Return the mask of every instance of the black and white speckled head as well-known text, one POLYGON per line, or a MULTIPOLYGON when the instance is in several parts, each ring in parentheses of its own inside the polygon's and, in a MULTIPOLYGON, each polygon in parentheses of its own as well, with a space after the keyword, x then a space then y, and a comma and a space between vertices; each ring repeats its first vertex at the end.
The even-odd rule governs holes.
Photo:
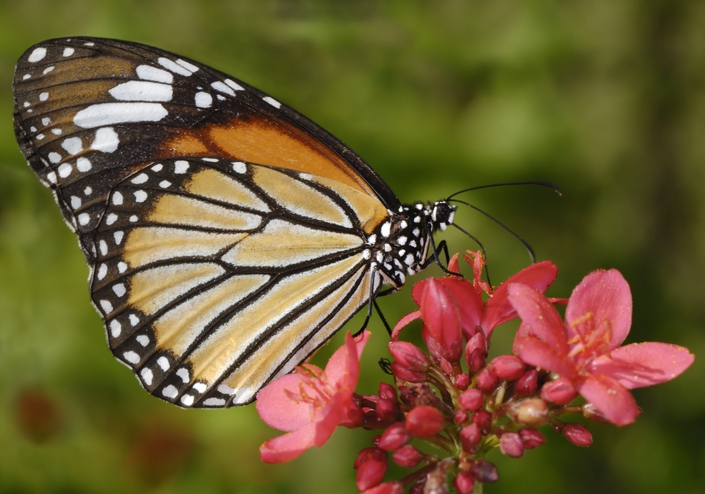
POLYGON ((390 211, 389 219, 381 224, 367 240, 372 268, 380 273, 383 283, 399 288, 404 284, 407 275, 412 275, 420 271, 424 267, 427 258, 432 236, 437 230, 445 230, 452 221, 457 207, 450 205, 447 201, 443 200, 429 204, 419 203, 401 206, 397 212, 390 211))

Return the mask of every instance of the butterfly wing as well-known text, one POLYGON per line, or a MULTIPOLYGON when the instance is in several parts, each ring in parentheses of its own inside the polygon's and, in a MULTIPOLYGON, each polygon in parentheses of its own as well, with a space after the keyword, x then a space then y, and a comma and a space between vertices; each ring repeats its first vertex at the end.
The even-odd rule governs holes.
POLYGON ((19 60, 15 75, 15 129, 22 152, 41 181, 52 189, 66 222, 76 233, 91 270, 92 300, 106 322, 108 344, 117 358, 131 367, 147 390, 180 406, 229 406, 252 402, 258 389, 275 377, 288 372, 322 344, 354 314, 378 288, 379 281, 370 270, 365 239, 400 206, 394 194, 369 166, 333 136, 281 103, 242 82, 200 64, 154 48, 118 41, 90 38, 50 40, 30 48, 19 60))

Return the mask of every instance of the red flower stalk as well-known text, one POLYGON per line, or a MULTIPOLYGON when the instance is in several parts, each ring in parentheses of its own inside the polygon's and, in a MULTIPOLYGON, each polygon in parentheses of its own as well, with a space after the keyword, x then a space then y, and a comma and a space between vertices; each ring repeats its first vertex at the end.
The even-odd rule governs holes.
POLYGON ((276 463, 289 461, 299 456, 307 449, 314 446, 322 446, 330 437, 337 426, 358 427, 362 422, 363 416, 361 408, 353 399, 354 391, 359 376, 359 358, 370 335, 367 330, 355 338, 347 334, 345 345, 334 353, 324 370, 309 364, 297 367, 296 372, 282 377, 272 382, 258 393, 256 406, 259 414, 263 421, 272 427, 289 432, 264 443, 260 449, 262 460, 268 463, 276 463))
POLYGON ((653 342, 620 346, 631 328, 632 300, 629 285, 617 270, 601 271, 590 273, 573 292, 566 308, 565 324, 549 300, 533 288, 520 284, 509 286, 509 299, 523 321, 514 341, 513 350, 524 362, 553 371, 569 381, 586 400, 596 406, 609 421, 617 425, 625 425, 634 421, 640 411, 628 390, 657 384, 673 379, 690 366, 694 358, 686 348, 670 344, 653 342))

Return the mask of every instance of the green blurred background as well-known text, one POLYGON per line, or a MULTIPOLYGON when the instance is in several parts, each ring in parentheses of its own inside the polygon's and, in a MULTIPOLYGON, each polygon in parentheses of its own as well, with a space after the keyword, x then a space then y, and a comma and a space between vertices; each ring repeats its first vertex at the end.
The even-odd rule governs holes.
MULTIPOLYGON (((352 464, 359 449, 368 445, 373 434, 340 429, 323 449, 311 451, 289 465, 269 466, 258 461, 258 445, 275 433, 259 422, 253 407, 215 411, 179 410, 147 395, 127 369, 115 362, 106 346, 100 319, 89 303, 84 261, 48 190, 40 185, 19 153, 12 130, 10 85, 15 61, 31 44, 53 37, 84 35, 120 38, 159 46, 214 66, 272 94, 321 124, 361 154, 405 201, 439 199, 463 187, 507 181, 548 179, 563 188, 563 198, 538 187, 490 189, 465 195, 468 200, 502 220, 529 241, 541 259, 553 259, 562 271, 550 294, 565 297, 586 273, 597 268, 619 268, 631 283, 635 304, 634 329, 628 341, 658 340, 684 344, 700 357, 705 351, 704 267, 705 253, 705 2, 656 0, 498 1, 274 1, 0 0, 0 492, 112 493, 138 492, 355 492, 352 464)), ((591 424, 595 442, 590 449, 578 449, 547 429, 548 443, 517 461, 494 454, 502 479, 485 492, 618 493, 705 493, 705 374, 702 357, 676 382, 634 393, 644 412, 636 424, 622 429, 591 424)), ((457 220, 487 245, 495 284, 529 263, 521 245, 479 214, 464 210, 457 220)), ((385 353, 386 334, 376 320, 359 391, 372 394, 382 375, 375 362, 385 353)), ((381 301, 390 321, 414 308, 407 291, 381 301)), ((476 246, 452 230, 444 236, 454 252, 476 246)), ((512 330, 508 328, 496 343, 506 349, 512 330)))

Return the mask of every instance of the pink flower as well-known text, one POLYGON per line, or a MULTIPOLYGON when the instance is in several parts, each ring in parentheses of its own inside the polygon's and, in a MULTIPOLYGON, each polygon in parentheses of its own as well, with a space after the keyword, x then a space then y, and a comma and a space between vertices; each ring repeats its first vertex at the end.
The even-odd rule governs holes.
POLYGON ((634 421, 640 410, 628 390, 653 385, 673 379, 690 366, 694 358, 685 347, 655 342, 632 344, 620 347, 631 329, 632 299, 628 283, 617 270, 591 272, 575 289, 568 302, 564 324, 559 314, 548 299, 533 288, 520 284, 509 285, 509 300, 523 321, 512 349, 524 362, 550 370, 567 379, 584 398, 600 410, 608 420, 617 425, 625 425, 634 421))
POLYGON ((295 373, 286 375, 269 384, 258 393, 256 406, 259 414, 263 421, 272 427, 289 433, 266 441, 260 448, 261 459, 269 464, 290 461, 301 455, 305 450, 314 446, 320 447, 327 441, 338 425, 353 427, 361 425, 363 417, 362 409, 353 399, 354 391, 359 375, 359 358, 370 335, 367 330, 355 338, 347 334, 345 344, 334 353, 324 371, 313 365, 307 364, 297 367, 295 373))

